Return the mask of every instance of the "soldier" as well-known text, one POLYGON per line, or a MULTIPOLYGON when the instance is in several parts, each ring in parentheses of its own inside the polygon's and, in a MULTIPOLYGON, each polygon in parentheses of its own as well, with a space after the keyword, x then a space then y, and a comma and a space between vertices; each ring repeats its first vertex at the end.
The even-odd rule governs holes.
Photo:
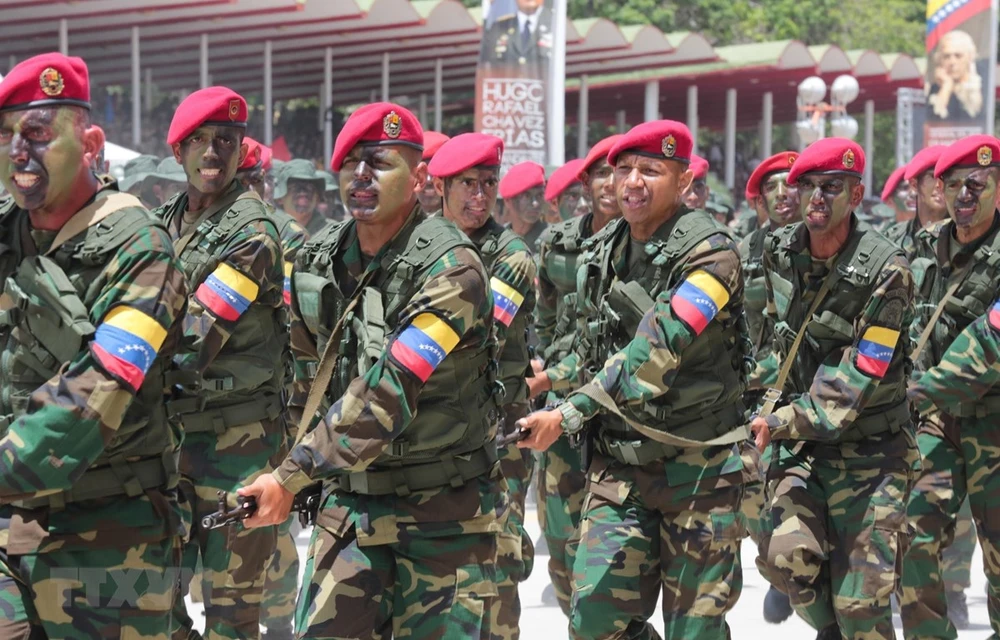
MULTIPOLYGON (((494 221, 491 215, 496 202, 503 148, 502 139, 476 132, 456 136, 442 146, 428 166, 428 171, 443 202, 443 215, 471 239, 481 253, 485 267, 491 275, 490 283, 494 302, 494 321, 499 341, 499 378, 505 389, 503 401, 503 424, 512 431, 516 422, 528 413, 526 377, 530 371, 526 332, 534 309, 536 268, 532 253, 523 239, 494 221)), ((531 468, 530 452, 522 451, 512 443, 500 449, 501 469, 508 485, 510 509, 505 530, 498 538, 497 575, 497 597, 493 602, 491 632, 495 640, 516 640, 519 636, 520 603, 517 584, 529 578, 533 563, 533 550, 529 536, 524 532, 524 509, 531 468), (522 553, 522 545, 526 545, 527 553, 522 553)))
MULTIPOLYGON (((584 242, 622 214, 615 195, 613 168, 607 161, 607 153, 622 135, 613 135, 598 142, 583 160, 580 175, 593 206, 592 213, 548 227, 539 240, 538 301, 536 308, 536 327, 544 363, 534 362, 539 371, 528 380, 530 399, 549 392, 549 404, 557 402, 581 384, 577 353, 573 350, 576 324, 576 274, 584 242)), ((568 436, 562 436, 541 455, 538 482, 538 518, 549 552, 548 570, 558 603, 566 617, 570 615, 571 578, 575 548, 571 542, 578 530, 586 480, 579 449, 571 444, 568 436)))
POLYGON ((52 638, 170 638, 170 607, 178 583, 177 567, 183 528, 176 490, 181 434, 177 424, 169 422, 164 404, 164 372, 180 340, 186 285, 166 231, 133 196, 117 192, 113 182, 102 182, 89 168, 104 143, 104 131, 91 124, 88 70, 83 60, 49 52, 17 64, 0 84, 0 177, 12 197, 0 203, 0 277, 3 281, 0 374, 2 424, 0 441, 0 638, 21 640, 52 638))
POLYGON ((316 211, 319 201, 326 188, 326 181, 322 172, 317 171, 310 161, 303 159, 294 159, 284 164, 276 176, 273 194, 274 200, 278 208, 292 216, 311 238, 331 222, 316 211))
POLYGON ((684 205, 691 209, 704 210, 708 201, 711 191, 707 181, 708 172, 710 167, 708 161, 696 154, 692 154, 690 168, 694 177, 690 186, 683 195, 684 205))
POLYGON ((551 225, 567 220, 577 215, 583 195, 583 185, 580 179, 581 169, 585 159, 571 160, 553 172, 546 184, 544 194, 544 198, 549 207, 549 212, 545 218, 547 223, 551 225))
MULTIPOLYGON (((442 209, 442 199, 435 189, 432 175, 428 174, 426 182, 418 195, 418 199, 422 209, 430 216, 439 214, 442 209)), ((424 131, 423 149, 423 162, 429 163, 442 145, 450 139, 448 135, 433 131, 424 131)))
MULTIPOLYGON (((989 514, 993 506, 995 486, 991 470, 996 463, 988 444, 1000 407, 990 391, 980 402, 969 402, 948 411, 931 411, 922 416, 917 429, 922 465, 907 512, 916 533, 904 564, 901 613, 907 638, 925 637, 954 638, 956 633, 948 614, 956 596, 948 594, 942 581, 941 548, 948 545, 955 533, 955 517, 963 500, 968 497, 984 553, 986 575, 990 584, 988 606, 993 633, 1000 633, 1000 564, 995 560, 1000 531, 991 529, 989 514)), ((942 184, 949 218, 919 231, 917 237, 917 257, 914 261, 921 303, 911 333, 919 337, 913 356, 916 371, 953 366, 943 359, 946 351, 962 330, 989 309, 996 296, 1000 272, 996 257, 1000 248, 1000 218, 997 213, 1000 144, 995 137, 982 135, 967 137, 942 150, 933 172, 942 184)))
POLYGON ((184 169, 172 155, 160 161, 155 171, 147 175, 142 184, 142 190, 151 194, 158 208, 169 200, 186 189, 187 179, 184 169))
MULTIPOLYGON (((777 372, 771 353, 773 330, 765 315, 766 295, 763 260, 764 248, 767 238, 772 232, 801 220, 798 186, 786 182, 792 165, 798 156, 796 152, 785 151, 777 154, 763 161, 750 176, 745 191, 746 198, 764 224, 740 242, 740 251, 745 287, 745 307, 749 333, 757 365, 749 380, 750 396, 760 397, 760 392, 773 382, 777 372)), ((763 484, 772 449, 768 449, 759 455, 753 446, 744 445, 743 456, 748 472, 748 481, 744 491, 743 512, 747 519, 749 536, 756 542, 760 541, 760 522, 763 505, 763 484)), ((763 608, 764 620, 776 624, 787 620, 793 612, 788 596, 771 585, 765 597, 763 608)), ((747 404, 756 406, 756 398, 747 404)))
POLYGON ((487 17, 487 22, 481 46, 480 61, 490 65, 504 65, 519 68, 529 68, 539 74, 546 73, 553 46, 552 20, 553 16, 551 8, 546 6, 544 0, 508 0, 505 4, 503 0, 495 3, 493 9, 487 17), (505 8, 510 12, 499 15, 505 8))
MULTIPOLYGON (((166 139, 187 175, 188 188, 154 212, 168 227, 192 293, 188 301, 184 348, 174 360, 179 370, 172 378, 184 395, 168 404, 168 409, 181 420, 186 435, 181 457, 182 489, 195 516, 189 543, 185 548, 185 567, 192 568, 200 556, 205 573, 204 590, 207 637, 254 638, 259 634, 260 602, 267 563, 275 547, 275 529, 204 530, 199 518, 217 509, 217 491, 231 492, 257 475, 268 473, 284 454, 286 433, 283 412, 284 369, 278 365, 287 346, 287 325, 282 300, 282 244, 270 212, 256 193, 245 189, 234 177, 249 148, 243 142, 247 116, 246 100, 226 87, 212 87, 191 93, 177 108, 166 139)), ((174 637, 198 638, 180 598, 174 612, 178 628, 174 637)))
POLYGON ((895 223, 885 230, 884 235, 902 248, 908 260, 913 260, 916 254, 916 236, 920 230, 940 221, 947 219, 948 213, 941 184, 934 176, 934 167, 946 146, 938 145, 925 148, 917 153, 906 166, 904 177, 915 200, 915 216, 907 221, 895 223))
POLYGON ((865 160, 861 146, 844 138, 828 138, 810 145, 794 162, 786 181, 798 187, 803 222, 774 231, 765 243, 764 262, 768 319, 774 323, 774 350, 782 369, 751 426, 760 450, 774 440, 774 453, 767 472, 768 487, 757 566, 770 582, 789 595, 796 612, 818 632, 817 639, 894 638, 889 597, 897 586, 900 557, 907 544, 905 508, 917 452, 905 394, 909 344, 905 330, 912 317, 913 280, 906 260, 894 244, 859 223, 854 214, 865 194, 861 181, 865 160), (775 409, 780 394, 789 399, 775 409))
POLYGON ((545 172, 542 166, 534 162, 526 161, 513 166, 501 180, 499 186, 499 192, 504 201, 504 209, 507 216, 507 227, 523 238, 530 247, 535 247, 538 239, 547 226, 546 222, 542 219, 542 211, 544 204, 545 172))
POLYGON ((446 219, 425 217, 415 197, 426 181, 426 166, 421 160, 423 133, 416 116, 398 105, 377 102, 354 111, 338 136, 331 164, 340 177, 351 219, 323 230, 300 252, 292 287, 292 346, 295 359, 295 391, 289 405, 294 418, 306 417, 298 443, 275 473, 262 476, 240 493, 257 497, 258 510, 248 526, 280 523, 287 517, 295 493, 319 480, 325 485, 295 619, 298 637, 386 638, 391 637, 490 638, 490 609, 496 593, 495 570, 497 539, 506 516, 506 498, 495 445, 499 392, 496 376, 493 307, 489 278, 474 244, 446 219))
POLYGON ((895 227, 895 223, 908 222, 916 216, 916 194, 910 187, 909 181, 905 180, 906 165, 904 164, 893 171, 884 185, 881 195, 882 202, 892 208, 893 214, 893 222, 889 225, 895 227))
POLYGON ((236 178, 245 189, 254 191, 263 201, 266 191, 266 170, 264 166, 264 146, 253 138, 246 136, 244 140, 248 150, 245 158, 238 168, 236 178))
POLYGON ((141 155, 130 160, 125 164, 123 178, 117 182, 120 191, 133 195, 140 199, 145 207, 149 208, 158 206, 151 193, 143 188, 145 178, 156 170, 159 160, 156 156, 148 155, 141 155))
POLYGON ((662 584, 665 638, 719 640, 731 635, 725 617, 741 592, 740 544, 746 524, 740 511, 743 467, 736 443, 746 439, 741 398, 745 387, 744 355, 750 356, 741 327, 743 287, 736 242, 716 226, 708 213, 684 207, 681 196, 690 185, 691 134, 682 123, 655 120, 633 128, 613 145, 606 159, 613 166, 616 197, 625 219, 613 221, 589 242, 587 260, 580 268, 579 308, 591 311, 581 343, 594 376, 554 410, 532 413, 522 424, 531 436, 520 445, 545 450, 563 434, 579 433, 587 420, 595 445, 574 567, 571 636, 584 638, 654 638, 658 636, 649 623, 662 584))

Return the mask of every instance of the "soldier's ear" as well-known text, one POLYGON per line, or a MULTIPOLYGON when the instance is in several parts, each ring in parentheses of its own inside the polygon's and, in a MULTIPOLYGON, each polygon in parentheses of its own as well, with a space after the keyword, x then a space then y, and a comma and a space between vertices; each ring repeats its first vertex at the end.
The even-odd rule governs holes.
POLYGON ((247 156, 249 152, 249 146, 244 140, 241 144, 238 162, 236 166, 238 167, 242 165, 247 156))
POLYGON ((100 157, 105 145, 105 135, 103 131, 99 126, 92 125, 83 130, 82 143, 83 141, 84 162, 89 166, 93 166, 96 159, 100 157))
POLYGON ((852 187, 851 200, 852 209, 860 206, 863 201, 865 192, 865 185, 859 181, 856 185, 852 187))
POLYGON ((678 181, 678 191, 680 195, 686 193, 693 183, 694 174, 688 167, 680 175, 678 181))
POLYGON ((183 165, 182 161, 181 152, 181 143, 173 143, 171 147, 175 159, 178 163, 183 165))
POLYGON ((427 180, 428 175, 426 162, 421 161, 412 172, 411 177, 413 178, 414 182, 412 186, 413 193, 416 194, 421 191, 427 180))
POLYGON ((444 178, 434 177, 433 176, 432 181, 437 195, 443 198, 445 194, 445 189, 444 178))

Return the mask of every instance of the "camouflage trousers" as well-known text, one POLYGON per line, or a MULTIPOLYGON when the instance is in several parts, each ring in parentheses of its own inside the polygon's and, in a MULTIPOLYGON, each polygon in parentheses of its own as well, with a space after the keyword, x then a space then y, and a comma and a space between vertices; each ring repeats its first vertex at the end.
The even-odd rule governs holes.
POLYGON ((971 586, 971 565, 977 542, 977 533, 968 497, 962 503, 958 513, 952 543, 942 551, 942 577, 946 591, 957 592, 963 592, 971 586))
POLYGON ((141 638, 151 640, 166 640, 170 637, 172 605, 179 589, 180 538, 170 538, 157 542, 139 544, 125 548, 67 549, 32 555, 8 556, 5 549, 0 549, 0 637, 4 640, 53 640, 65 638, 85 638, 89 640, 117 640, 121 638, 141 638))
POLYGON ((496 596, 495 576, 496 534, 476 533, 438 537, 412 537, 401 543, 369 546, 359 546, 353 527, 340 536, 317 524, 312 534, 302 587, 296 610, 297 638, 348 638, 360 640, 387 640, 391 638, 490 640, 490 609, 496 596))
POLYGON ((913 434, 906 429, 888 438, 906 438, 903 449, 912 449, 912 459, 857 457, 839 457, 831 453, 838 445, 822 445, 824 453, 814 456, 814 443, 783 441, 776 443, 767 476, 767 490, 757 565, 765 579, 787 595, 797 614, 817 631, 836 624, 846 640, 894 639, 890 598, 897 586, 903 557, 907 545, 906 504, 912 481, 912 463, 917 459, 913 434))
POLYGON ((275 552, 271 559, 266 572, 260 623, 270 631, 286 631, 290 634, 293 627, 296 595, 298 590, 299 559, 294 532, 298 530, 297 514, 293 513, 286 522, 278 526, 275 552))
POLYGON ((541 455, 537 488, 538 512, 539 523, 549 550, 548 573, 560 606, 564 614, 569 616, 572 591, 572 575, 578 531, 586 485, 586 474, 582 468, 579 449, 571 445, 568 437, 562 436, 541 455))
POLYGON ((966 577, 959 574, 953 587, 948 585, 946 550, 957 539, 962 505, 967 499, 983 549, 984 567, 989 585, 988 606, 991 626, 995 634, 1000 635, 1000 519, 996 496, 1000 494, 1000 452, 1000 435, 996 430, 996 416, 980 418, 956 418, 943 416, 921 422, 917 436, 922 458, 922 469, 909 503, 908 516, 916 534, 904 564, 901 614, 906 638, 957 638, 957 632, 947 616, 946 589, 964 589, 966 577))
POLYGON ((746 526, 740 509, 742 478, 739 472, 671 487, 665 479, 663 459, 640 467, 622 464, 597 453, 590 468, 574 568, 574 580, 570 624, 570 637, 579 640, 649 640, 661 637, 647 621, 653 615, 661 592, 666 640, 728 640, 731 634, 724 615, 737 603, 743 583, 739 550, 746 526))
MULTIPOLYGON (((524 530, 525 502, 534 467, 534 458, 530 450, 518 448, 515 444, 500 450, 500 467, 508 486, 510 507, 505 527, 497 539, 496 577, 498 597, 492 602, 491 617, 491 631, 493 640, 517 640, 519 636, 519 623, 521 607, 517 585, 529 577, 533 568, 534 550, 531 538, 524 530)), ((507 407, 506 424, 512 424, 528 412, 525 404, 507 407)))
POLYGON ((231 508, 236 502, 235 491, 263 473, 270 473, 284 452, 284 429, 280 420, 257 422, 227 429, 223 434, 207 433, 187 434, 182 448, 180 489, 192 513, 191 533, 184 547, 183 566, 193 574, 200 558, 202 567, 202 591, 205 607, 206 624, 204 637, 198 634, 183 602, 188 590, 183 584, 174 607, 174 640, 226 640, 258 639, 262 594, 267 567, 276 545, 276 527, 248 529, 236 524, 209 531, 201 527, 200 518, 218 509, 217 491, 228 491, 231 508))
POLYGON ((741 444, 741 456, 744 466, 744 489, 741 510, 744 515, 747 525, 747 534, 756 544, 760 544, 761 534, 761 520, 764 503, 764 480, 771 449, 767 447, 762 455, 753 443, 749 441, 741 444))

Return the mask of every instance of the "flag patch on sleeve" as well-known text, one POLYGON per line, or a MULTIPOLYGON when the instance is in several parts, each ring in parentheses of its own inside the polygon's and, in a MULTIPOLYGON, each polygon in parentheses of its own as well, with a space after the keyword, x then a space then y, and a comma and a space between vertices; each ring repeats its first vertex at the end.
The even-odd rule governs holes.
POLYGON ((287 260, 284 264, 283 296, 283 300, 285 304, 290 306, 291 302, 291 278, 293 270, 293 264, 287 260))
POLYGON ((410 325, 405 328, 394 341, 390 349, 390 354, 401 365, 425 383, 434 371, 459 342, 459 336, 445 321, 430 313, 425 313, 417 316, 410 325))
POLYGON ((158 351, 168 332, 152 317, 137 309, 125 306, 118 306, 111 310, 97 328, 91 347, 95 358, 110 373, 125 382, 134 390, 140 387, 146 374, 156 358, 158 351))
POLYGON ((874 326, 866 329, 858 345, 857 366, 859 370, 874 377, 883 378, 888 369, 900 334, 899 331, 883 327, 874 326))
POLYGON ((517 290, 495 277, 490 280, 490 285, 493 292, 494 308, 494 318, 505 326, 509 327, 524 300, 524 296, 520 294, 517 290))
POLYGON ((670 302, 673 313, 690 327, 699 336, 707 326, 724 306, 729 302, 730 295, 724 286, 717 278, 706 271, 700 269, 691 273, 687 278, 674 292, 670 302))
POLYGON ((235 321, 246 311, 257 296, 259 288, 252 280, 226 263, 220 263, 216 269, 198 288, 195 295, 197 301, 219 318, 230 321, 235 321))
POLYGON ((1000 300, 994 303, 994 304, 990 310, 989 315, 989 322, 992 327, 997 330, 1000 330, 1000 300))

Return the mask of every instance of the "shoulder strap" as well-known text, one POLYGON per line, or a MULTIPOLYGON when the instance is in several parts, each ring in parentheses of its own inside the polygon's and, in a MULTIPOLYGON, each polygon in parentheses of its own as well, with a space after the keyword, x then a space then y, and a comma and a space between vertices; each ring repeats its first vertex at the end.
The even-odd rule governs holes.
MULTIPOLYGON (((186 233, 177 239, 174 243, 175 255, 180 256, 193 238, 202 224, 216 213, 233 205, 236 201, 247 198, 261 200, 253 190, 246 190, 241 192, 239 189, 233 189, 231 192, 207 208, 191 226, 186 233)), ((183 215, 183 211, 179 211, 177 215, 183 215)))
POLYGON ((912 362, 918 362, 919 358, 927 344, 932 333, 937 323, 944 311, 948 303, 954 294, 963 282, 968 271, 968 266, 962 270, 939 302, 929 320, 921 333, 918 340, 911 353, 910 358, 912 362))
POLYGON ((129 194, 117 192, 109 192, 104 196, 99 195, 92 203, 75 214, 58 232, 52 244, 45 255, 52 255, 67 241, 116 212, 129 207, 144 207, 139 199, 129 194))

